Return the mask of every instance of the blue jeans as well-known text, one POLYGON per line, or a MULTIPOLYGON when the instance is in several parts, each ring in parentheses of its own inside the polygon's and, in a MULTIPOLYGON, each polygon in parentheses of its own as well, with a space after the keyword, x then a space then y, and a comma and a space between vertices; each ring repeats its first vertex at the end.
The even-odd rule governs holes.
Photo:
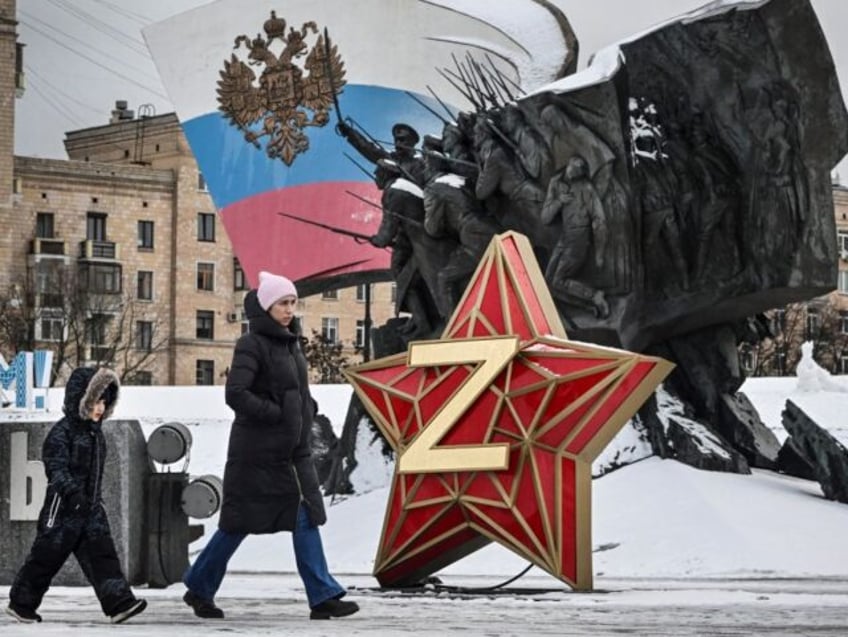
MULTIPOLYGON (((305 588, 309 605, 311 609, 325 601, 345 595, 346 591, 329 573, 318 527, 311 525, 305 507, 299 507, 296 525, 292 538, 297 568, 305 588)), ((220 586, 226 571, 228 562, 246 536, 240 533, 229 533, 218 529, 197 558, 184 575, 183 582, 194 595, 205 600, 213 600, 220 586)))

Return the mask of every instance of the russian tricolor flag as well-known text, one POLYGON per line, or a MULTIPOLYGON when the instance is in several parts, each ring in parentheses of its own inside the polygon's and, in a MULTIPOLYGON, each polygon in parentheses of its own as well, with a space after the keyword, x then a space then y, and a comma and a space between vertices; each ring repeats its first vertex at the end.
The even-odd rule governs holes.
MULTIPOLYGON (((388 252, 278 214, 284 212, 365 235, 374 234, 381 220, 381 211, 347 194, 350 190, 379 204, 380 194, 372 180, 346 156, 345 152, 371 167, 334 129, 338 114, 333 107, 327 125, 305 127, 310 146, 289 165, 267 155, 264 143, 257 149, 219 110, 217 91, 221 70, 234 53, 247 63, 248 46, 233 47, 237 36, 268 38, 263 29, 273 10, 289 29, 300 30, 305 23, 314 22, 320 34, 326 29, 345 66, 345 84, 338 98, 341 115, 352 119, 389 150, 393 123, 406 122, 423 134, 441 135, 442 121, 406 93, 411 92, 447 119, 445 109, 431 97, 433 91, 452 108, 471 108, 438 70, 455 69, 455 60, 470 54, 496 62, 503 72, 528 89, 555 79, 565 57, 564 36, 548 3, 537 0, 516 0, 494 3, 482 0, 221 0, 145 28, 144 35, 236 253, 250 281, 255 285, 259 269, 281 273, 297 281, 385 270, 389 269, 388 252)), ((284 46, 277 40, 268 47, 278 55, 284 46)), ((310 33, 304 43, 314 48, 318 36, 310 33)), ((258 80, 264 68, 259 64, 251 67, 258 80)), ((302 69, 305 56, 291 60, 302 69)))

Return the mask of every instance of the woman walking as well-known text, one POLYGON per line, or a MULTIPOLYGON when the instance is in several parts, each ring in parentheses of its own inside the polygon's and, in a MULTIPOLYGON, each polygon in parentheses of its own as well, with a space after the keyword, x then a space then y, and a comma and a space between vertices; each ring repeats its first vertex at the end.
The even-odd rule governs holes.
POLYGON ((187 590, 183 599, 201 618, 224 618, 224 612, 213 602, 224 576, 228 562, 246 535, 291 531, 297 567, 305 588, 312 620, 351 615, 359 610, 357 603, 341 600, 347 591, 329 574, 318 527, 326 522, 326 514, 311 453, 312 400, 308 388, 307 362, 300 346, 300 327, 294 314, 298 294, 293 283, 283 276, 260 272, 258 289, 249 291, 243 302, 250 329, 237 342, 226 384, 226 403, 236 412, 230 435, 223 485, 224 495, 218 529, 183 578, 187 590))

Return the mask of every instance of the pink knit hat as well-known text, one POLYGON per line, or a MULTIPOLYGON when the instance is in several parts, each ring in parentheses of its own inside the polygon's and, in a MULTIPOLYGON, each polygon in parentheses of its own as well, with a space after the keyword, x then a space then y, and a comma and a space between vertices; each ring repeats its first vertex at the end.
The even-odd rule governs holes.
POLYGON ((266 311, 277 301, 286 296, 293 296, 297 298, 297 291, 292 281, 283 276, 275 275, 262 270, 259 274, 259 284, 257 294, 260 306, 266 311))

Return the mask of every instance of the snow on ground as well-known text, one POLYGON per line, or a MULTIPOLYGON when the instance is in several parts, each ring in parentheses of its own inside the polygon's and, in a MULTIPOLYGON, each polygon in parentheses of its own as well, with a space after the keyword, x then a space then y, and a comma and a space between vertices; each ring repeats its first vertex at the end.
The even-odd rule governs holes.
MULTIPOLYGON (((531 578, 521 583, 528 588, 503 594, 473 595, 449 592, 410 596, 371 590, 361 577, 342 578, 363 610, 351 617, 327 622, 309 621, 299 580, 293 575, 249 575, 229 574, 217 599, 228 616, 223 620, 197 620, 180 600, 182 588, 138 591, 150 601, 146 612, 120 627, 108 624, 89 589, 59 588, 50 591, 41 610, 45 622, 31 625, 12 624, 0 616, 0 635, 14 637, 102 636, 149 637, 177 634, 181 637, 207 637, 211 635, 295 635, 302 637, 486 636, 589 636, 630 635, 650 637, 760 636, 764 635, 842 637, 848 633, 844 610, 848 603, 848 582, 841 580, 737 580, 723 581, 685 580, 605 580, 600 591, 576 594, 561 590, 529 590, 540 583, 531 578)), ((491 580, 468 578, 467 585, 490 586, 491 580)))

